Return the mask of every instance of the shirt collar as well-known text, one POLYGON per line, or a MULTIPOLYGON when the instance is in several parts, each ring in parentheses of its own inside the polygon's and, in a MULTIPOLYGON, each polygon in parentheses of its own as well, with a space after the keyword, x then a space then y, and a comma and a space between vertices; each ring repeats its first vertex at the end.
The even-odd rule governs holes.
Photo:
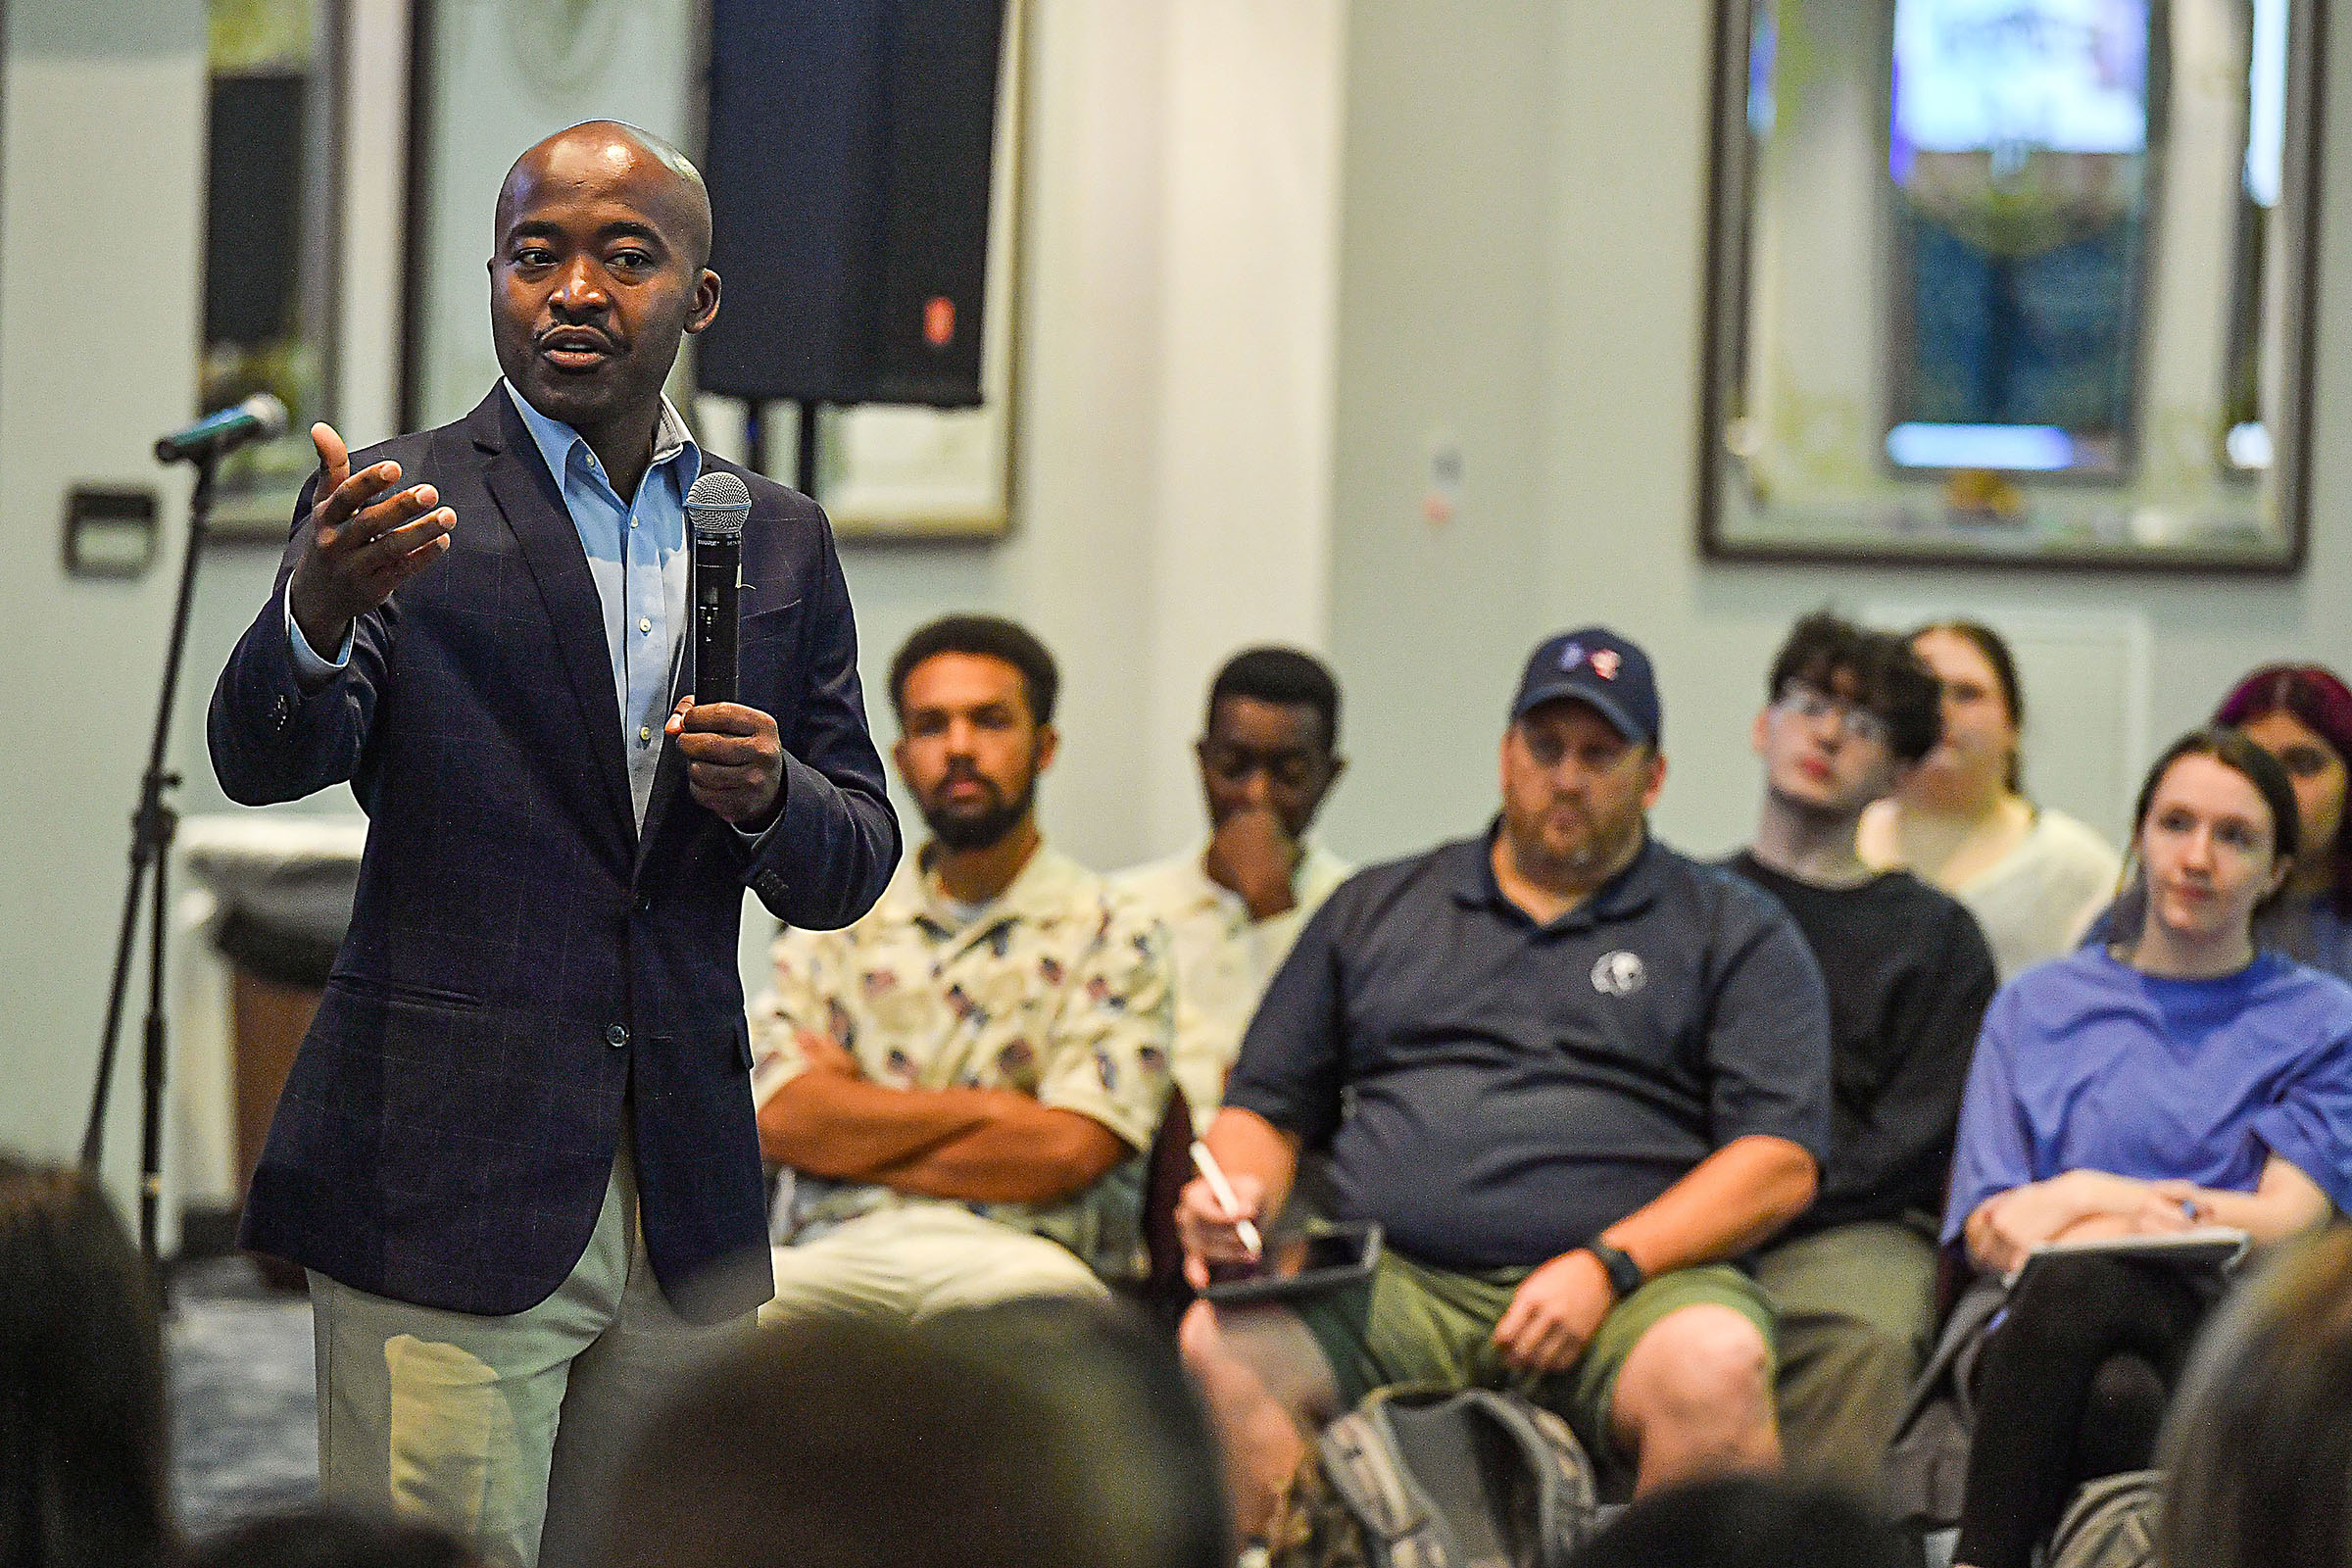
MULTIPOLYGON (((1582 929, 1636 914, 1654 900, 1663 851, 1644 826, 1642 847, 1623 870, 1552 924, 1557 929, 1582 929)), ((1526 917, 1501 892, 1493 868, 1492 850, 1500 829, 1499 815, 1482 836, 1451 846, 1459 855, 1450 876, 1454 899, 1465 907, 1485 906, 1526 917)))
MULTIPOLYGON (((585 439, 574 428, 538 411, 511 382, 502 378, 502 384, 530 433, 551 474, 562 486, 572 452, 586 449, 585 439)), ((702 453, 685 421, 668 398, 662 395, 648 473, 676 461, 681 498, 700 474, 702 453)))
POLYGON ((904 857, 874 914, 899 923, 920 922, 959 938, 976 936, 1008 919, 1036 919, 1058 914, 1069 908, 1076 885, 1090 874, 1074 860, 1041 842, 1006 888, 981 909, 968 924, 960 925, 943 899, 938 896, 924 866, 930 856, 928 843, 920 853, 904 857))

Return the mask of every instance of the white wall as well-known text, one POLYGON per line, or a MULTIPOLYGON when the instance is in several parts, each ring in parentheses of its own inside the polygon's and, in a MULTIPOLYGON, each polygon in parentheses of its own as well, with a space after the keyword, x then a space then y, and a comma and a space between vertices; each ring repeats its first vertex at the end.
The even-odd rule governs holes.
MULTIPOLYGON (((2121 574, 1728 566, 1698 560, 1693 507, 1710 15, 1708 0, 1660 0, 1640 18, 1597 2, 1498 8, 1469 42, 1418 5, 1363 0, 1350 13, 1340 339, 1339 495, 1332 636, 1357 709, 1357 768, 1338 812, 1352 849, 1397 852, 1491 810, 1493 751, 1518 659, 1542 634, 1601 618, 1645 642, 1661 666, 1671 773, 1657 820, 1663 835, 1698 852, 1730 849, 1751 828, 1759 776, 1744 740, 1771 652, 1794 615, 1829 601, 1851 609, 1890 602, 2146 617, 2151 650, 2145 728, 2158 744, 2199 719, 2237 673, 2278 656, 2352 664, 2352 536, 2341 524, 2352 505, 2352 342, 2334 324, 2352 300, 2352 253, 2339 220, 2352 196, 2352 50, 2330 51, 2310 568, 2288 581, 2121 574), (1410 443, 1424 421, 1460 408, 1472 488, 1497 498, 1475 550, 1435 545, 1411 513, 1410 443), (1472 47, 1509 59, 1462 61, 1472 47)), ((2058 769, 2080 737, 2053 729, 2029 734, 2029 770, 2058 769)), ((2352 6, 2336 0, 2329 17, 2339 42, 2352 25, 2352 6)), ((2123 802, 2093 814, 2120 828, 2123 802)))
MULTIPOLYGON (((1339 288, 1331 645, 1347 705, 1344 745, 1353 763, 1328 809, 1330 836, 1342 851, 1368 860, 1472 829, 1491 811, 1501 716, 1521 661, 1552 612, 1545 564, 1545 319, 1551 308, 1551 7, 1541 0, 1492 0, 1473 26, 1429 5, 1359 3, 1349 12, 1339 288), (1449 522, 1431 523, 1422 510, 1427 452, 1443 431, 1460 444, 1460 502, 1449 522)), ((1616 549, 1651 520, 1594 514, 1594 533, 1616 549)), ((1618 387, 1643 374, 1642 366, 1599 363, 1582 372, 1618 387)), ((1597 43, 1604 57, 1622 49, 1623 15, 1597 43)), ((1577 301, 1579 307, 1616 313, 1618 301, 1577 301)))
MULTIPOLYGON (((0 1145, 65 1157, 77 1147, 95 1057, 129 838, 178 564, 186 480, 155 469, 149 443, 193 415, 205 89, 201 0, 81 0, 8 6, 0 149, 0 534, 9 567, 0 574, 0 624, 7 628, 8 664, 0 685, 0 1145), (67 486, 89 481, 157 486, 164 498, 162 561, 146 577, 128 583, 68 579, 61 565, 60 531, 67 486)), ((133 996, 109 1138, 110 1168, 120 1183, 136 1158, 138 997, 133 996)))

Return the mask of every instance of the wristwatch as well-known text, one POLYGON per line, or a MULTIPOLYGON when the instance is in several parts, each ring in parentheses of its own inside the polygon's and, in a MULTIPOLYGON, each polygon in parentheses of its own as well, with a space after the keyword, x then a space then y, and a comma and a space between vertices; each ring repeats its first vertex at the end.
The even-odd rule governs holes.
POLYGON ((1639 1264, 1627 1253, 1596 1235, 1583 1248, 1600 1263, 1608 1280, 1615 1300, 1623 1301, 1642 1286, 1646 1277, 1639 1264))

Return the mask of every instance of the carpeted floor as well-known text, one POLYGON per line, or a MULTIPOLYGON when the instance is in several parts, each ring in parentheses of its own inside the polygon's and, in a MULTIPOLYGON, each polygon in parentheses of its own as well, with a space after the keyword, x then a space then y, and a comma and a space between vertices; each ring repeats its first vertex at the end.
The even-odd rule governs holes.
POLYGON ((267 1288, 248 1261, 234 1256, 176 1267, 172 1275, 172 1313, 167 1324, 167 1357, 172 1399, 173 1490, 183 1528, 196 1538, 247 1517, 308 1502, 318 1488, 315 1371, 309 1300, 267 1288))

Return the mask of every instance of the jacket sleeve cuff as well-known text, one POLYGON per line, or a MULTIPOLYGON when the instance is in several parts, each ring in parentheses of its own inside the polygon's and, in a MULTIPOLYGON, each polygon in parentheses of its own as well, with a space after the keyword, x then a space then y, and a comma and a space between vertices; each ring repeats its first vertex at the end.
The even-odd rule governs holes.
POLYGON ((330 682, 348 666, 354 644, 354 629, 348 625, 335 657, 330 661, 318 655, 308 642, 291 611, 291 588, 290 579, 282 595, 284 621, 297 683, 305 693, 315 692, 330 682))

